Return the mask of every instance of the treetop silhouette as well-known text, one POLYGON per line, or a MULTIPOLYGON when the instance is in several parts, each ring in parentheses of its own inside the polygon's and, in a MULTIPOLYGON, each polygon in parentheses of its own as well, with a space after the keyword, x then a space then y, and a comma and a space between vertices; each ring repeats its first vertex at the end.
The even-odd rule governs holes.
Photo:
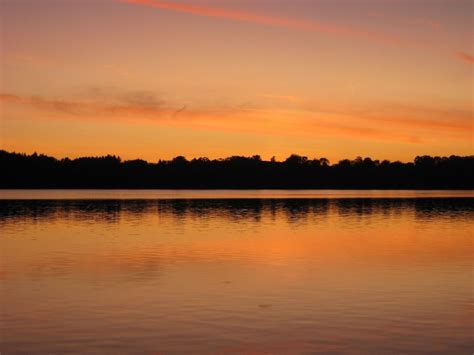
POLYGON ((250 157, 236 156, 212 160, 205 157, 188 160, 183 156, 178 156, 170 160, 162 160, 152 163, 139 159, 122 161, 120 157, 113 155, 90 157, 56 159, 45 155, 36 153, 29 155, 0 150, 0 188, 126 188, 221 189, 317 189, 321 188, 362 189, 472 189, 474 184, 474 156, 453 156, 445 157, 417 156, 414 161, 407 163, 375 160, 359 157, 353 160, 344 159, 332 165, 327 158, 317 158, 313 159, 295 154, 280 162, 273 158, 266 162, 258 154, 250 157))

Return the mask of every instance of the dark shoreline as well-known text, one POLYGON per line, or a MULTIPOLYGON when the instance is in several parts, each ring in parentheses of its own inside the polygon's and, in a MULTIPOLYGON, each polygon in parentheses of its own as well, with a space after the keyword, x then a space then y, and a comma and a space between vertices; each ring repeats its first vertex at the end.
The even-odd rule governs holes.
POLYGON ((223 159, 210 160, 206 158, 188 160, 181 156, 168 161, 161 160, 156 163, 150 163, 143 160, 134 160, 122 161, 119 157, 113 156, 56 159, 45 155, 34 154, 30 155, 0 151, 0 189, 101 189, 112 190, 119 189, 142 190, 146 189, 169 190, 355 190, 474 190, 474 156, 456 156, 442 157, 420 156, 408 163, 373 160, 359 157, 353 160, 344 159, 332 165, 326 158, 312 159, 296 155, 292 155, 284 161, 264 161, 257 155, 250 157, 235 156, 223 159))

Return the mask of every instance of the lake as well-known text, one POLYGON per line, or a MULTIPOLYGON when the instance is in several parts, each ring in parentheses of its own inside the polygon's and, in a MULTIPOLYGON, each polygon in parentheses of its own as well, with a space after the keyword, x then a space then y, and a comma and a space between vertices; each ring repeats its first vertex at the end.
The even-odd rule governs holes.
POLYGON ((284 191, 32 190, 0 190, 0 354, 130 353, 147 354, 278 354, 337 353, 428 353, 471 354, 474 349, 473 239, 474 195, 472 191, 402 191, 298 190, 284 191))

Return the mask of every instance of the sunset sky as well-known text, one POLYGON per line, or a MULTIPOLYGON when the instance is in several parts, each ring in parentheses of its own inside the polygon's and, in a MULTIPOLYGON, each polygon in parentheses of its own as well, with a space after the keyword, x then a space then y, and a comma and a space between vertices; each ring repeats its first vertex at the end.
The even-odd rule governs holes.
POLYGON ((0 149, 29 153, 36 151, 57 157, 114 154, 126 159, 141 158, 151 161, 183 155, 189 158, 204 156, 211 158, 259 154, 266 159, 275 156, 282 160, 292 153, 315 157, 327 157, 331 162, 360 155, 374 158, 408 161, 421 154, 440 155, 473 155, 474 55, 472 0, 80 0, 0 0, 0 114, 1 120, 0 149))

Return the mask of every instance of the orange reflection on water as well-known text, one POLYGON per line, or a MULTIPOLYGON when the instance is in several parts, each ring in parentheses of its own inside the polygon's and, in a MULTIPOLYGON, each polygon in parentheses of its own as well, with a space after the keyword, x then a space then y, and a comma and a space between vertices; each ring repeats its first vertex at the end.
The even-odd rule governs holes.
POLYGON ((100 348, 113 349, 115 345, 128 351, 201 352, 258 353, 262 352, 367 351, 423 350, 438 351, 467 348, 472 342, 469 334, 472 324, 472 205, 471 200, 324 200, 118 201, 7 202, 10 212, 0 216, 3 285, 2 298, 7 306, 3 332, 11 339, 4 344, 7 349, 39 347, 46 351, 62 351, 72 344, 82 352, 100 348), (58 333, 65 340, 54 344, 40 342, 58 333), (89 339, 81 343, 81 335, 89 339))

